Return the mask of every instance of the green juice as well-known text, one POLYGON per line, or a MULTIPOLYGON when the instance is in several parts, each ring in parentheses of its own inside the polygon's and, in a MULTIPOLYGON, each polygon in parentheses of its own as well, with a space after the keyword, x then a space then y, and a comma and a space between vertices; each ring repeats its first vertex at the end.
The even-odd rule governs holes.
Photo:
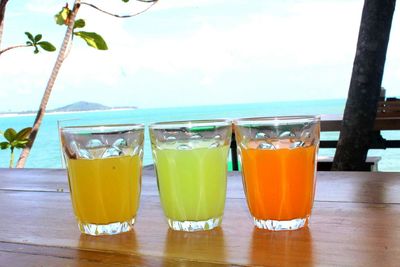
POLYGON ((166 217, 175 221, 203 221, 212 218, 222 217, 225 203, 226 191, 227 163, 227 157, 229 150, 229 145, 212 148, 196 148, 188 150, 180 150, 168 148, 164 149, 155 149, 153 155, 155 160, 160 198, 166 217))

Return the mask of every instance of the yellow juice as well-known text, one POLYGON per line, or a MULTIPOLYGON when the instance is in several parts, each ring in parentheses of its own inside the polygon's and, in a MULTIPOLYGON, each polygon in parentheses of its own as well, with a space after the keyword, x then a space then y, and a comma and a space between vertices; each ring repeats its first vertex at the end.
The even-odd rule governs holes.
POLYGON ((81 223, 100 224, 107 224, 132 220, 136 215, 138 209, 141 184, 141 158, 137 155, 135 156, 125 156, 100 159, 67 159, 68 175, 72 201, 74 212, 77 218, 81 223))

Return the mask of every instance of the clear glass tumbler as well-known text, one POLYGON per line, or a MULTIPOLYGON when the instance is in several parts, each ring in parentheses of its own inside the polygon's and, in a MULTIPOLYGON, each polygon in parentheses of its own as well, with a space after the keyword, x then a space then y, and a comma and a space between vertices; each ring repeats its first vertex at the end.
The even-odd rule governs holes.
POLYGON ((142 161, 143 153, 144 125, 132 124, 130 125, 114 125, 80 126, 62 127, 60 131, 64 158, 66 164, 73 208, 81 233, 93 235, 110 235, 128 231, 132 229, 138 208, 141 188, 142 161))
POLYGON ((314 199, 316 178, 316 164, 320 135, 320 116, 298 116, 290 117, 247 118, 234 121, 235 133, 238 145, 238 151, 247 203, 255 225, 260 228, 272 230, 292 230, 300 228, 308 224, 314 199))
POLYGON ((230 147, 232 124, 229 120, 210 120, 208 121, 188 121, 157 123, 150 125, 150 135, 161 203, 169 225, 173 230, 193 231, 213 229, 221 224, 225 204, 227 171, 227 159, 230 147))

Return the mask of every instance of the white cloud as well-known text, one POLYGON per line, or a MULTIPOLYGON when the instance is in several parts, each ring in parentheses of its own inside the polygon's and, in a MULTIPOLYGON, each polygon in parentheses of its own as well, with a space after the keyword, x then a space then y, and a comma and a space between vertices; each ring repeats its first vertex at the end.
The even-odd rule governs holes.
MULTIPOLYGON (((76 40, 73 49, 80 61, 94 63, 86 70, 88 74, 101 73, 103 69, 108 73, 115 68, 114 75, 122 68, 130 73, 145 69, 166 73, 174 73, 187 69, 196 69, 211 73, 216 73, 232 68, 249 68, 256 64, 268 64, 273 62, 273 67, 287 67, 287 64, 305 66, 319 64, 335 64, 347 61, 352 52, 351 48, 355 47, 355 37, 358 27, 357 23, 353 28, 348 24, 348 20, 336 20, 338 12, 348 18, 360 14, 359 6, 353 3, 347 5, 344 10, 343 5, 310 3, 306 5, 302 2, 290 6, 292 16, 277 16, 268 11, 253 15, 228 28, 220 27, 207 23, 207 18, 203 19, 202 26, 188 33, 170 37, 144 36, 137 36, 127 30, 129 22, 98 14, 95 10, 87 9, 82 9, 80 15, 87 18, 87 30, 95 31, 103 35, 111 47, 107 54, 96 51, 89 51, 80 44, 80 40, 76 40), (326 15, 321 10, 330 10, 326 15), (345 51, 342 55, 335 51, 345 51), (77 52, 77 46, 83 47, 77 52), (107 68, 104 67, 106 61, 107 68)), ((182 1, 160 1, 157 5, 172 8, 181 8, 185 6, 208 5, 216 3, 202 0, 182 1)), ((82 69, 87 64, 74 64, 78 69, 82 69)), ((126 6, 122 3, 114 4, 108 3, 108 6, 126 6)), ((100 5, 106 1, 94 1, 100 5)), ((104 79, 104 75, 98 75, 99 79, 104 79)))
MULTIPOLYGON (((214 6, 219 5, 227 2, 224 0, 159 0, 159 2, 153 7, 157 10, 168 10, 175 9, 192 8, 196 8, 210 6, 214 6)), ((230 2, 234 2, 235 1, 231 0, 230 2)))
POLYGON ((299 7, 295 14, 289 17, 281 17, 267 13, 255 14, 228 28, 221 28, 216 25, 209 24, 205 18, 201 28, 195 29, 191 32, 177 36, 165 37, 135 37, 117 27, 112 31, 111 40, 120 37, 120 46, 114 48, 112 52, 116 58, 113 64, 118 65, 118 58, 123 60, 119 63, 131 73, 138 70, 147 69, 165 73, 175 73, 188 69, 199 70, 208 73, 216 73, 232 69, 250 68, 262 65, 278 68, 288 68, 296 66, 305 66, 347 63, 352 58, 355 45, 358 24, 349 25, 349 20, 354 22, 359 20, 350 18, 358 16, 360 12, 357 5, 349 6, 346 12, 348 18, 344 23, 337 22, 336 18, 339 7, 332 6, 328 8, 334 11, 327 14, 319 14, 315 9, 310 13, 318 15, 311 16, 305 9, 299 7), (126 55, 133 60, 126 61, 126 55), (123 40, 127 41, 126 45, 121 44, 123 40), (335 51, 342 51, 341 55, 335 51))
POLYGON ((30 0, 30 1, 26 3, 25 8, 28 12, 36 13, 38 14, 53 15, 60 11, 67 1, 63 1, 45 0, 30 0))
MULTIPOLYGON (((109 51, 100 51, 87 47, 83 41, 76 38, 70 54, 63 64, 52 96, 54 105, 63 101, 69 101, 74 97, 89 97, 117 101, 121 101, 113 96, 114 91, 124 92, 126 101, 133 98, 136 104, 144 103, 177 105, 182 101, 187 104, 195 104, 197 100, 209 103, 221 101, 259 101, 269 96, 267 100, 282 99, 289 97, 344 97, 347 90, 356 43, 363 1, 288 1, 283 2, 265 1, 265 7, 241 13, 240 8, 247 1, 241 0, 230 1, 222 0, 161 0, 150 11, 137 17, 126 20, 117 19, 97 12, 93 8, 82 7, 78 16, 86 19, 85 31, 94 31, 102 35, 109 45, 109 51), (228 2, 239 10, 208 14, 203 8, 220 5, 228 2), (247 95, 242 97, 238 93, 226 98, 226 90, 239 92, 245 88, 247 95), (152 24, 152 20, 171 22, 171 28, 167 29, 162 25, 152 24), (307 88, 307 95, 300 95, 301 88, 307 88), (183 95, 182 99, 176 99, 175 95, 183 95), (281 88, 289 91, 283 95, 281 88), (141 90, 140 94, 129 89, 141 90), (205 12, 192 12, 197 9, 205 12), (264 98, 259 97, 261 91, 264 98)), ((42 93, 56 55, 51 54, 32 56, 31 51, 2 56, 0 67, 0 88, 4 89, 3 77, 11 87, 7 89, 10 93, 17 88, 27 94, 32 87, 42 93)), ((119 1, 98 1, 92 2, 112 12, 127 14, 138 11, 140 7, 133 1, 127 5, 119 1)), ((47 0, 36 12, 49 12, 53 7, 46 9, 54 1, 47 0)), ((36 0, 30 5, 31 9, 43 1, 36 0)), ((396 75, 387 73, 394 80, 396 75)), ((391 86, 399 83, 398 78, 391 86)), ((398 66, 395 72, 398 75, 398 66)))
POLYGON ((201 82, 200 80, 201 85, 208 86, 212 85, 215 81, 215 78, 213 76, 209 75, 204 75, 201 80, 201 82))

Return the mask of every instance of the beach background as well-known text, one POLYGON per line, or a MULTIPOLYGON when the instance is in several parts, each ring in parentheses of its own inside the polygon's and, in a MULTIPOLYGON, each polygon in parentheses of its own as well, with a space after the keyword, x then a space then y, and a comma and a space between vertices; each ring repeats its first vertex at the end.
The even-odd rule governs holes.
MULTIPOLYGON (((203 119, 224 118, 233 119, 242 117, 265 116, 294 115, 339 114, 343 114, 345 99, 336 99, 332 100, 323 100, 280 102, 203 106, 197 106, 173 108, 146 108, 118 110, 60 113, 49 113, 45 117, 25 168, 62 168, 59 137, 58 132, 58 124, 76 124, 81 125, 98 124, 141 123, 146 126, 146 130, 144 154, 144 165, 152 164, 151 148, 149 139, 147 126, 151 123, 163 121, 203 119)), ((400 149, 387 149, 385 150, 369 150, 369 156, 377 156, 382 157, 377 166, 379 171, 400 171, 400 149)), ((19 115, 15 114, 0 115, 0 129, 4 131, 7 127, 12 127, 17 130, 31 126, 35 118, 34 114, 19 115)), ((0 151, 0 167, 8 167, 10 150, 0 151)), ((383 137, 389 139, 400 139, 400 133, 395 131, 383 131, 383 137)), ((321 139, 334 140, 339 136, 339 132, 325 132, 321 134, 321 139)), ((325 156, 334 156, 334 149, 320 149, 319 154, 325 156)), ((19 149, 16 154, 16 161, 20 153, 19 149)))

